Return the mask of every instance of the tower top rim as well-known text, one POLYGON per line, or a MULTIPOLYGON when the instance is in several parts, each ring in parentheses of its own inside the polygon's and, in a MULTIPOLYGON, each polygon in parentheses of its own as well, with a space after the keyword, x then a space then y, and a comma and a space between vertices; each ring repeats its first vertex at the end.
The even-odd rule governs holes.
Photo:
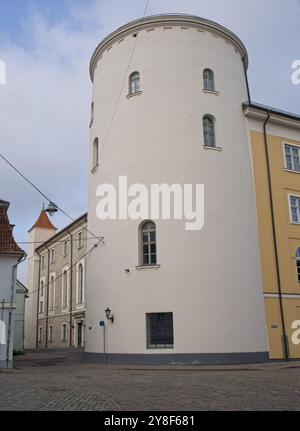
POLYGON ((210 31, 213 33, 218 35, 231 42, 240 54, 242 59, 245 63, 246 70, 248 69, 249 59, 246 47, 240 38, 230 30, 223 26, 215 22, 195 15, 183 14, 164 14, 154 15, 131 21, 107 35, 98 45, 94 51, 90 63, 90 76, 93 83, 94 77, 94 71, 99 58, 105 50, 119 39, 136 31, 146 29, 153 26, 158 27, 169 25, 189 25, 204 31, 210 31))

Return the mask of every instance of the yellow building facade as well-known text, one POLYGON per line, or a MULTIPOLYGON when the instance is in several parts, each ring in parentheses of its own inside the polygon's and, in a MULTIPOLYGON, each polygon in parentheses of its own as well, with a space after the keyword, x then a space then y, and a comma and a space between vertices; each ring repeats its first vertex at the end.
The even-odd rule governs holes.
POLYGON ((256 194, 257 214, 260 238, 261 258, 266 315, 269 339, 270 359, 278 360, 300 358, 300 344, 294 343, 295 322, 300 320, 300 116, 290 114, 252 103, 246 103, 244 107, 244 113, 247 118, 250 146, 249 150, 252 154, 253 170, 256 194))

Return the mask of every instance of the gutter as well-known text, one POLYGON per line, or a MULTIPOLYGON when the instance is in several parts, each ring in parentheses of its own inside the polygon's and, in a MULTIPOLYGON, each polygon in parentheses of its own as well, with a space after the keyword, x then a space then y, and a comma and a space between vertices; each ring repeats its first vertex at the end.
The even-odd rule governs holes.
POLYGON ((251 99, 250 88, 249 83, 247 69, 246 58, 245 56, 242 58, 244 70, 246 82, 247 92, 248 98, 248 102, 250 106, 251 104, 251 99))
POLYGON ((278 284, 278 288, 280 309, 282 328, 283 347, 284 353, 284 358, 287 362, 289 359, 289 352, 288 337, 286 331, 286 326, 285 322, 282 292, 280 272, 279 262, 279 258, 277 240, 275 220, 274 211, 274 204, 273 197, 271 176, 270 167, 270 161, 268 147, 267 124, 268 124, 271 116, 271 112, 266 110, 267 117, 263 125, 264 139, 266 159, 268 179, 268 183, 270 203, 271 214, 272 222, 272 229, 273 235, 275 256, 276 268, 276 272, 278 284))

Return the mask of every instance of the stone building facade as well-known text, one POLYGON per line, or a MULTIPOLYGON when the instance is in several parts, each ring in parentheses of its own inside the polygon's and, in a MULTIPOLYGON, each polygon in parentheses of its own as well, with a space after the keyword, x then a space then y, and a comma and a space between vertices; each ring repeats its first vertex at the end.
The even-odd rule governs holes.
MULTIPOLYGON (((87 215, 85 214, 61 231, 51 236, 33 251, 38 261, 32 276, 33 286, 30 290, 31 298, 35 305, 32 309, 33 315, 26 315, 26 319, 31 326, 34 320, 34 338, 30 343, 35 348, 51 348, 72 347, 85 348, 85 302, 87 245, 88 241, 86 229, 87 221, 87 215)), ((46 213, 42 211, 42 217, 48 229, 50 221, 46 213), (49 223, 45 222, 47 217, 49 223)), ((30 231, 43 229, 39 220, 30 231)), ((33 265, 33 262, 29 262, 29 267, 33 265)), ((56 230, 53 225, 53 233, 56 230)))

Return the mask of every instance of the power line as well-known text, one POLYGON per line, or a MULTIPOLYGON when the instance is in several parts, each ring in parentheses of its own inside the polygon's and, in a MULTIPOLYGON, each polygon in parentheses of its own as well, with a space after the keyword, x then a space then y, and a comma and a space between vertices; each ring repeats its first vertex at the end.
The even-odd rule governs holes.
MULTIPOLYGON (((66 242, 67 241, 71 241, 69 238, 68 240, 63 240, 53 241, 49 240, 45 241, 38 242, 40 241, 25 241, 15 242, 19 245, 23 245, 38 244, 45 244, 45 243, 53 245, 53 244, 57 244, 66 242)), ((92 237, 86 237, 88 238, 80 239, 79 238, 75 239, 73 237, 72 242, 77 241, 77 242, 89 240, 102 239, 102 237, 96 237, 98 238, 92 237)))
MULTIPOLYGON (((102 146, 98 157, 100 158, 100 157, 103 152, 109 136, 111 128, 117 112, 121 98, 123 91, 124 86, 126 81, 133 57, 135 52, 138 40, 138 36, 136 36, 136 37, 130 57, 122 83, 121 87, 113 113, 111 120, 108 127, 107 132, 103 141, 103 145, 102 146)), ((150 0, 147 0, 145 8, 143 14, 142 18, 144 18, 147 12, 149 6, 150 0)))
MULTIPOLYGON (((29 179, 15 166, 5 157, 0 152, 0 157, 17 173, 32 187, 39 193, 51 204, 53 204, 53 200, 52 200, 46 195, 29 179)), ((56 204, 54 203, 57 209, 74 222, 77 220, 75 219, 66 212, 60 207, 56 204)), ((91 232, 85 227, 83 229, 85 230, 96 239, 100 238, 91 232)))

